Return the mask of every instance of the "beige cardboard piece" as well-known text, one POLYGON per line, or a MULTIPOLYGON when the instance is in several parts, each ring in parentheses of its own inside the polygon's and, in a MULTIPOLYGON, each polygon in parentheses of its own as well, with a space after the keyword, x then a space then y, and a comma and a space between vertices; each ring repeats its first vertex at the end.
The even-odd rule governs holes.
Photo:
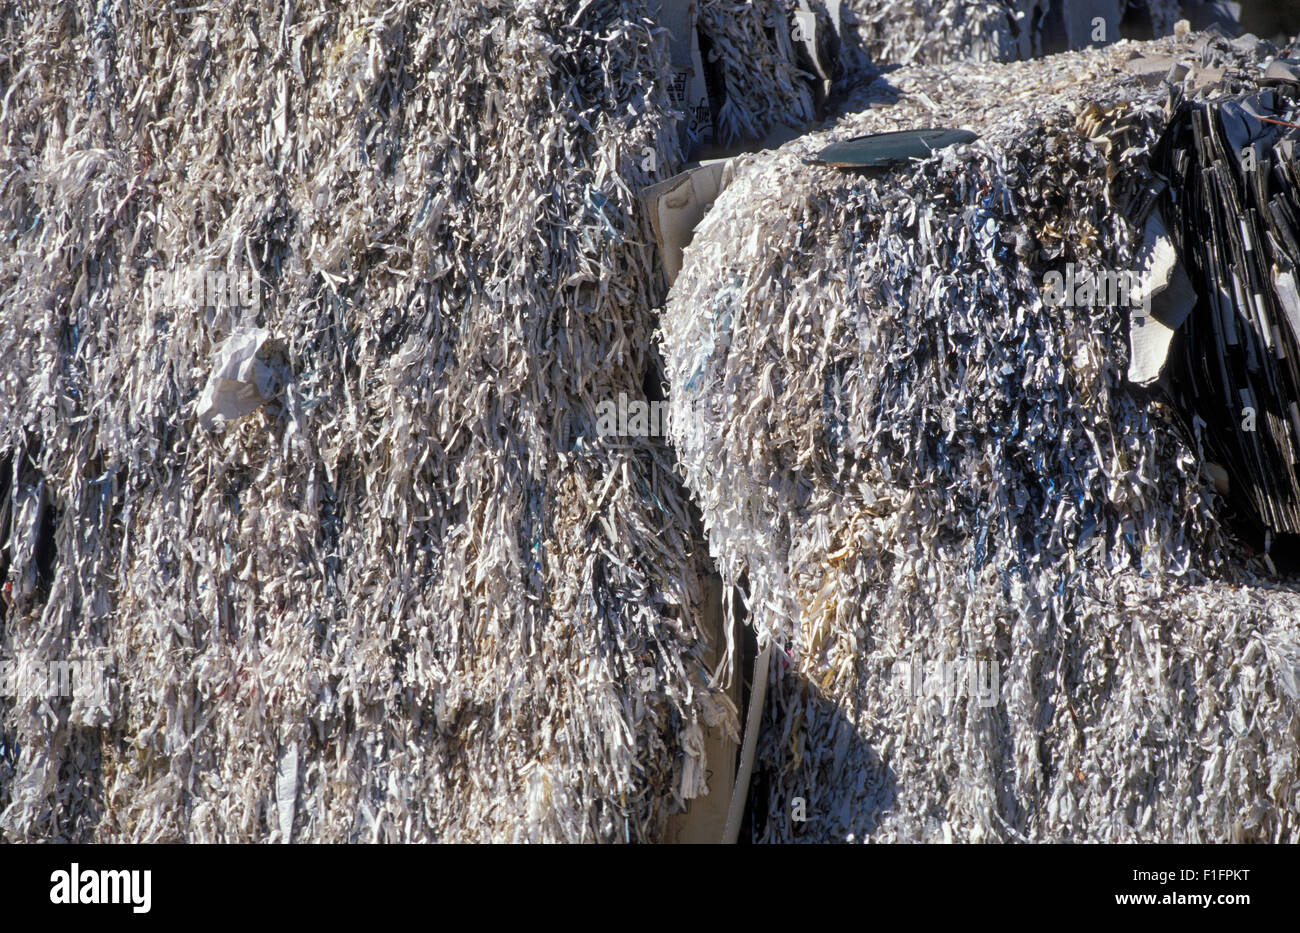
POLYGON ((1190 87, 1194 90, 1208 89, 1222 82, 1225 72, 1223 68, 1203 67, 1188 61, 1181 61, 1168 54, 1153 54, 1141 55, 1134 53, 1134 56, 1124 63, 1124 67, 1138 76, 1145 86, 1154 87, 1167 80, 1173 83, 1181 83, 1190 79, 1190 87))
POLYGON ((683 250, 691 241, 695 228, 723 188, 726 160, 715 160, 687 170, 645 190, 643 198, 659 250, 668 284, 673 284, 681 268, 683 250))

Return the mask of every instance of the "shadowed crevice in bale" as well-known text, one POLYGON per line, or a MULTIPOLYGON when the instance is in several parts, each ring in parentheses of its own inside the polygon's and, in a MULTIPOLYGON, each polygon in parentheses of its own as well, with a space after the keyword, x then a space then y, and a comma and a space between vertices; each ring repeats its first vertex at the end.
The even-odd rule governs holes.
POLYGON ((777 653, 764 717, 760 755, 763 767, 757 771, 751 790, 750 838, 757 843, 815 841, 864 841, 876 831, 898 797, 898 777, 859 717, 850 714, 817 685, 782 663, 777 653), (846 795, 840 789, 847 784, 854 786, 856 794, 846 795), (792 781, 790 772, 798 772, 805 780, 792 781))

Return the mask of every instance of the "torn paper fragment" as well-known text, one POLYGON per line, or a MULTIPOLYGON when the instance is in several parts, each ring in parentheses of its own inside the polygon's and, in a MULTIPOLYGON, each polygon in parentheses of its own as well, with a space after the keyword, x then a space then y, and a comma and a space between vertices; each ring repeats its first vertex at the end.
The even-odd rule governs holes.
POLYGON ((723 187, 725 159, 706 163, 677 175, 646 190, 644 196, 654 235, 658 245, 668 283, 673 283, 681 267, 683 251, 691 241, 695 229, 723 187))
POLYGON ((1143 245, 1137 263, 1137 283, 1133 296, 1135 304, 1130 317, 1130 363, 1128 377, 1131 382, 1147 385, 1157 380, 1164 367, 1173 335, 1186 319, 1196 302, 1196 293, 1165 226, 1159 210, 1153 210, 1145 224, 1143 245))
POLYGON ((295 743, 282 751, 277 767, 276 802, 281 841, 285 843, 291 842, 298 781, 298 748, 295 743))
POLYGON ((210 431, 223 421, 229 421, 251 413, 278 393, 282 380, 265 358, 269 333, 264 328, 240 331, 228 338, 216 355, 213 368, 199 402, 198 413, 200 424, 210 431))
POLYGON ((1294 277, 1291 272, 1274 271, 1274 277, 1275 287, 1279 303, 1283 310, 1285 320, 1290 329, 1294 341, 1300 344, 1300 297, 1294 277))

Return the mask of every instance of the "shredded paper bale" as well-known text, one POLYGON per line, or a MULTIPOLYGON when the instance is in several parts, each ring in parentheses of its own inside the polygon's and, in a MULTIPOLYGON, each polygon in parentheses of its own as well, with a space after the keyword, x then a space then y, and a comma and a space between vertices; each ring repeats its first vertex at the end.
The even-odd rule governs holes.
POLYGON ((1219 0, 972 0, 846 0, 858 18, 864 49, 873 62, 901 64, 939 63, 958 60, 999 61, 1026 60, 1061 51, 1108 44, 1122 39, 1147 40, 1171 34, 1181 15, 1194 17, 1199 24, 1235 27, 1235 18, 1219 0))
MULTIPOLYGON (((1077 291, 1049 298, 1048 273, 1121 274, 1139 267, 1143 226, 1162 185, 1151 169, 1152 149, 1196 75, 1174 86, 1146 81, 1127 66, 1135 55, 1193 60, 1191 40, 1169 39, 1005 65, 900 68, 886 75, 900 102, 861 110, 827 132, 737 160, 732 179, 695 232, 661 321, 674 443, 725 581, 741 587, 760 640, 775 645, 752 823, 758 840, 1297 841, 1300 584, 1276 575, 1229 530, 1203 458, 1163 397, 1127 383, 1130 308, 1077 291), (804 164, 829 141, 925 125, 969 128, 981 138, 887 173, 866 174, 804 164)), ((1263 66, 1219 43, 1220 95, 1253 88, 1263 66)))
POLYGON ((664 37, 647 2, 553 3, 451 2, 214 4, 183 12, 171 4, 105 2, 0 8, 3 149, 0 153, 0 478, 4 498, 0 648, 19 667, 94 656, 106 667, 112 696, 98 708, 77 697, 0 699, 0 832, 9 840, 641 840, 659 837, 667 815, 706 788, 697 735, 736 718, 702 660, 702 548, 662 438, 596 443, 596 404, 621 392, 642 398, 657 289, 635 193, 680 163, 664 37))

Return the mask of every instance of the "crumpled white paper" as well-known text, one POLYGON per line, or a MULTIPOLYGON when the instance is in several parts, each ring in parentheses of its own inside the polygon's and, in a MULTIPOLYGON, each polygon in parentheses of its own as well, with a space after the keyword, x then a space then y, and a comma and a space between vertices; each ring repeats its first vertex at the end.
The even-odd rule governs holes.
POLYGON ((223 423, 252 413, 278 394, 284 382, 263 353, 270 338, 269 332, 264 329, 239 330, 224 342, 216 354, 212 371, 199 401, 198 418, 204 428, 211 430, 223 423))

